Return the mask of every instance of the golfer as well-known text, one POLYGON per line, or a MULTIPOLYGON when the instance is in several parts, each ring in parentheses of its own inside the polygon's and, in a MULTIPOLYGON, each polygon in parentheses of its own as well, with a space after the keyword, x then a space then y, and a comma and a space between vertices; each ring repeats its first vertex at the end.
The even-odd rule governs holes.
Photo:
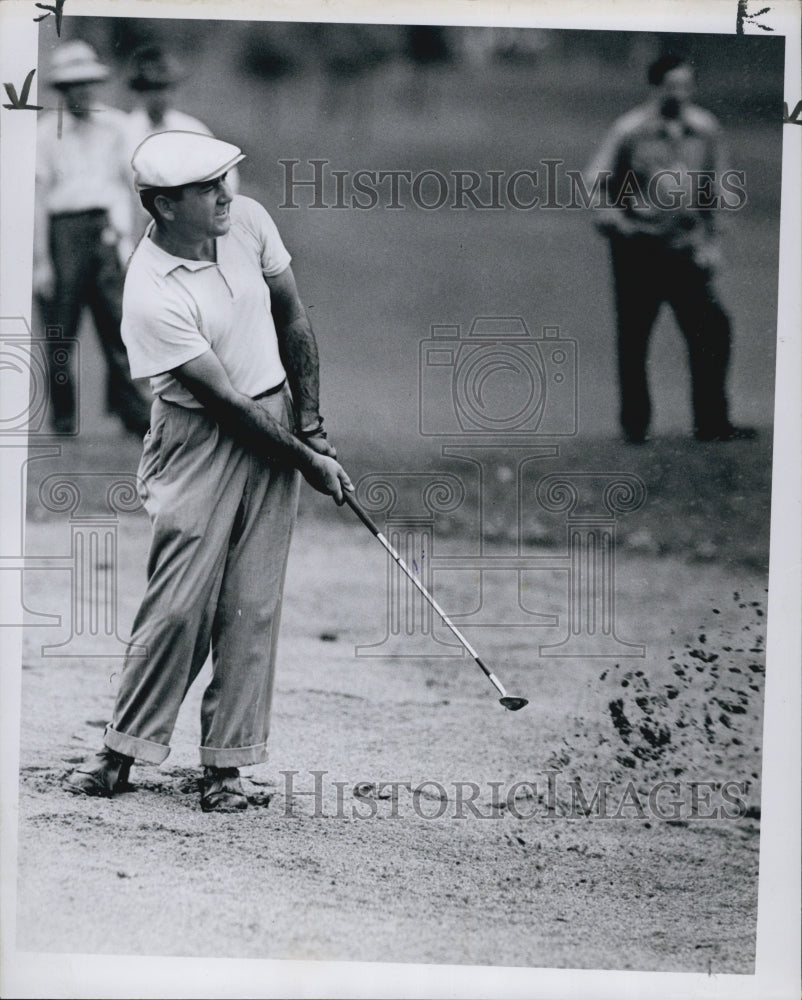
POLYGON ((154 402, 139 471, 140 492, 153 526, 146 593, 133 625, 132 642, 146 649, 146 655, 127 657, 111 722, 106 731, 102 750, 68 777, 68 789, 108 797, 126 783, 133 759, 159 764, 166 758, 179 706, 212 649, 213 677, 204 694, 201 711, 201 807, 206 811, 230 811, 247 807, 237 768, 265 761, 282 590, 290 540, 296 516, 299 473, 317 490, 343 503, 343 490, 354 489, 326 437, 318 402, 318 358, 315 337, 297 292, 289 255, 269 214, 255 200, 231 196, 225 176, 244 156, 237 147, 202 134, 176 131, 152 135, 139 146, 132 160, 136 187, 154 220, 133 255, 125 282, 123 332, 134 376, 150 376, 154 402))

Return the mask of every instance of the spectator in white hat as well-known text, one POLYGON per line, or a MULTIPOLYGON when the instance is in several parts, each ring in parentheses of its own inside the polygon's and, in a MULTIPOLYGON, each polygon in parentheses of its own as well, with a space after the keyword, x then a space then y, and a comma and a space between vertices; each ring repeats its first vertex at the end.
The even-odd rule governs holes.
MULTIPOLYGON (((175 58, 159 44, 151 43, 136 48, 131 57, 127 84, 136 97, 136 105, 129 113, 125 122, 129 158, 142 141, 150 135, 166 131, 187 131, 211 135, 211 130, 201 121, 172 106, 176 87, 183 78, 183 73, 175 58)), ((137 235, 141 235, 150 219, 149 215, 142 207, 136 196, 134 202, 134 225, 137 235)), ((236 168, 228 172, 227 182, 233 193, 238 192, 238 180, 236 168)))
POLYGON ((106 396, 107 408, 117 414, 127 429, 142 436, 148 427, 148 405, 128 374, 127 358, 120 334, 123 265, 131 250, 131 179, 125 160, 124 114, 95 100, 94 86, 107 78, 109 71, 89 45, 79 40, 63 43, 54 53, 48 81, 60 94, 61 112, 44 112, 38 123, 36 179, 33 286, 46 326, 61 328, 62 338, 49 340, 49 387, 54 428, 57 433, 76 433, 77 420, 72 351, 84 305, 90 307, 108 369, 106 396))
POLYGON ((133 254, 125 284, 123 332, 134 376, 149 376, 155 399, 139 472, 141 495, 153 524, 147 589, 133 626, 132 643, 147 653, 127 658, 103 749, 68 777, 67 788, 90 795, 110 796, 125 785, 134 759, 160 764, 170 752, 170 739, 180 705, 212 648, 213 678, 203 696, 201 712, 201 806, 204 811, 233 811, 248 807, 238 768, 265 761, 283 580, 296 509, 300 472, 314 488, 343 502, 343 491, 353 488, 325 435, 318 399, 318 358, 315 337, 298 295, 288 253, 270 216, 255 200, 231 195, 225 176, 244 157, 236 146, 194 132, 165 132, 147 138, 133 157, 136 186, 154 220, 133 254))

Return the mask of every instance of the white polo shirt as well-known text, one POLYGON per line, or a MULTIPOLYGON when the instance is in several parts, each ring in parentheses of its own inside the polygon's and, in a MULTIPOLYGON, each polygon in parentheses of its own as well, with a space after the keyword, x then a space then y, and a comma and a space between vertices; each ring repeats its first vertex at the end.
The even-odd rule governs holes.
POLYGON ((132 378, 149 377, 154 395, 189 408, 201 408, 201 404, 169 372, 211 349, 223 365, 235 389, 252 397, 280 383, 285 377, 271 311, 270 292, 264 278, 281 274, 292 261, 268 212, 254 200, 238 195, 230 204, 231 227, 225 235, 217 238, 217 262, 193 261, 171 255, 160 248, 146 234, 134 250, 126 277, 123 300, 122 337, 126 345, 132 378))
POLYGON ((60 114, 45 112, 37 123, 37 145, 36 180, 39 187, 36 197, 41 197, 48 214, 85 211, 99 208, 108 210, 113 219, 120 214, 120 231, 127 235, 130 229, 128 208, 131 186, 131 169, 123 154, 125 139, 126 115, 115 108, 96 104, 85 118, 77 118, 66 110, 60 114))
POLYGON ((44 110, 37 124, 36 191, 37 204, 42 210, 42 217, 37 219, 34 236, 34 259, 38 264, 49 260, 48 227, 44 224, 45 216, 99 209, 107 209, 110 223, 120 236, 130 238, 133 223, 131 169, 130 161, 125 158, 125 115, 117 109, 103 105, 95 105, 86 118, 80 119, 65 110, 61 113, 44 110))

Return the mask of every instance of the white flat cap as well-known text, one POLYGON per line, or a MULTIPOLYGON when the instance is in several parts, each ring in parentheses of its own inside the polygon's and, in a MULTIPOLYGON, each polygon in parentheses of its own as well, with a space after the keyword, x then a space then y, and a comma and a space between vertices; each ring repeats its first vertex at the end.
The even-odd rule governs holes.
POLYGON ((150 188, 175 187, 212 180, 224 174, 246 157, 235 145, 198 133, 186 131, 167 131, 150 136, 141 143, 134 152, 131 163, 134 173, 134 181, 137 192, 150 188))
POLYGON ((48 82, 56 87, 68 84, 98 82, 105 80, 109 74, 109 69, 100 62, 94 49, 88 44, 78 39, 61 44, 54 52, 48 82))

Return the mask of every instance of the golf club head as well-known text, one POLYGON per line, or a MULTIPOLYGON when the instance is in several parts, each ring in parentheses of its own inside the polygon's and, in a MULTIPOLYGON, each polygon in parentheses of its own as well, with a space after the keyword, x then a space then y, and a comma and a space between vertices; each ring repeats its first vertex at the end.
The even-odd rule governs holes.
POLYGON ((524 698, 511 696, 506 696, 499 699, 501 705, 510 711, 517 711, 528 705, 528 700, 524 698))

